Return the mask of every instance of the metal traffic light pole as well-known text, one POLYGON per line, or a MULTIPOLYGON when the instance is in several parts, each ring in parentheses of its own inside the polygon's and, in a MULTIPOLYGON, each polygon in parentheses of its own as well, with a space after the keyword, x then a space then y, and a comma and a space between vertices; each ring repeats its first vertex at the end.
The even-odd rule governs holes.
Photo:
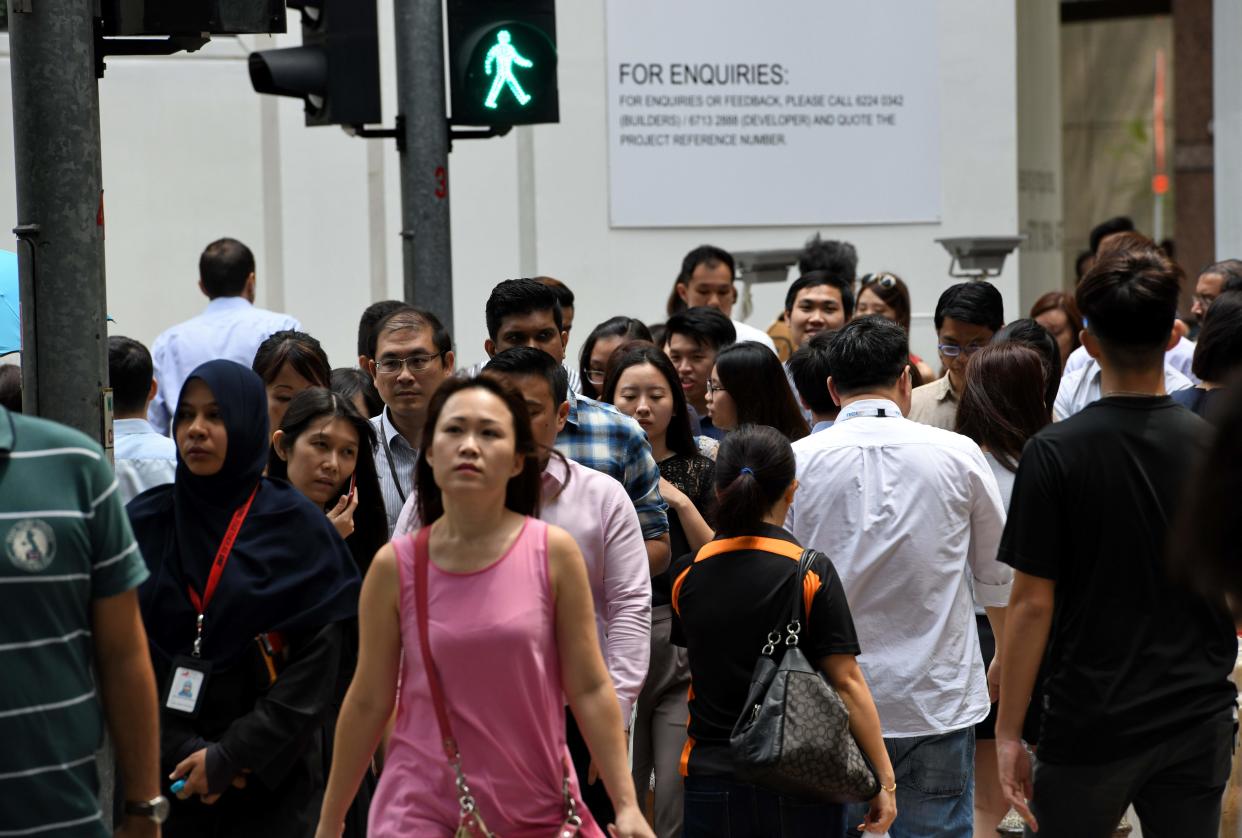
POLYGON ((453 331, 453 302, 448 166, 449 134, 446 117, 442 0, 394 0, 395 37, 398 95, 398 111, 404 281, 404 299, 432 311, 453 331))
POLYGON ((104 390, 107 384, 104 249, 101 147, 92 0, 57 0, 53 2, 10 1, 8 5, 18 222, 17 226, 22 332, 23 412, 57 420, 104 442, 104 390))

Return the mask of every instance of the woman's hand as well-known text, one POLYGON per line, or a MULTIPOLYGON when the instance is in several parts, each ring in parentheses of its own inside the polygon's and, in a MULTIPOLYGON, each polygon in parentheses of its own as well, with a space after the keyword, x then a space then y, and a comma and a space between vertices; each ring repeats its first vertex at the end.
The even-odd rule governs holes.
POLYGON ((349 537, 354 531, 353 515, 358 503, 358 494, 355 488, 353 495, 342 495, 336 505, 326 513, 328 518, 343 539, 349 537))
POLYGON ((608 825, 608 832, 611 838, 656 838, 647 822, 636 805, 628 805, 616 811, 615 824, 608 825))
POLYGON ((895 791, 887 791, 882 789, 871 801, 869 810, 863 823, 857 828, 861 831, 882 834, 888 831, 897 814, 895 791))
POLYGON ((670 507, 675 510, 682 508, 689 500, 687 496, 673 484, 663 477, 659 478, 659 491, 661 496, 670 507))

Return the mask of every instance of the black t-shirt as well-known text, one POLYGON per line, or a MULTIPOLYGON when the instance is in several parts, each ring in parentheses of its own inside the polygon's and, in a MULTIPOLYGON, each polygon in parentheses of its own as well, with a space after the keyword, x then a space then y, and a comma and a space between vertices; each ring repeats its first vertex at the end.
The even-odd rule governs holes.
POLYGON ((1226 612, 1171 580, 1165 544, 1188 473, 1210 441, 1211 427, 1168 397, 1110 397, 1099 400, 1063 422, 1048 426, 1030 440, 1020 460, 999 558, 1021 572, 1056 582, 1054 614, 1049 640, 1044 721, 1038 756, 1049 763, 1099 764, 1147 749, 1232 708, 1236 692, 1228 679, 1235 662, 1237 644, 1233 626, 1226 612))
MULTIPOLYGON (((682 773, 732 776, 728 749, 730 733, 744 708, 753 670, 770 632, 789 623, 801 548, 790 534, 781 528, 765 525, 751 537, 717 538, 700 555, 722 551, 695 562, 695 555, 683 556, 674 566, 672 642, 688 649, 691 677, 689 743, 682 773)), ((800 636, 800 648, 812 663, 830 654, 860 654, 860 650, 848 604, 835 568, 827 557, 817 554, 807 575, 812 596, 808 622, 800 636)))

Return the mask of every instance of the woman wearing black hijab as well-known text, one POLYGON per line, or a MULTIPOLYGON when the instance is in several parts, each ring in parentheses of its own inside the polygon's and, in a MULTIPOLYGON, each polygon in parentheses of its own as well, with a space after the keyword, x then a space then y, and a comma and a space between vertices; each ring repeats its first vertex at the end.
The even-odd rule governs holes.
POLYGON ((289 484, 262 477, 269 446, 267 397, 261 379, 251 371, 231 361, 213 361, 198 367, 183 386, 173 424, 178 453, 175 483, 149 490, 131 501, 128 511, 151 576, 140 590, 140 601, 161 693, 161 765, 166 777, 186 783, 172 794, 172 813, 162 832, 165 836, 302 836, 311 835, 324 783, 322 726, 337 700, 341 667, 348 658, 348 622, 356 616, 360 580, 352 557, 323 513, 289 484))

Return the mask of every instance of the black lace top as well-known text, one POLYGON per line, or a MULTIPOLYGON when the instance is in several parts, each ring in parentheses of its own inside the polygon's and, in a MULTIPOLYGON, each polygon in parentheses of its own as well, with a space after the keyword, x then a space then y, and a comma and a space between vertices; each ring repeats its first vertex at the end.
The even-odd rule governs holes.
MULTIPOLYGON (((661 476, 688 496, 710 526, 714 524, 715 495, 714 490, 714 461, 697 453, 692 455, 676 454, 658 463, 661 476)), ((671 546, 671 564, 691 550, 684 530, 676 513, 669 509, 669 530, 671 546)), ((671 580, 667 571, 652 580, 653 606, 671 604, 671 580)))

